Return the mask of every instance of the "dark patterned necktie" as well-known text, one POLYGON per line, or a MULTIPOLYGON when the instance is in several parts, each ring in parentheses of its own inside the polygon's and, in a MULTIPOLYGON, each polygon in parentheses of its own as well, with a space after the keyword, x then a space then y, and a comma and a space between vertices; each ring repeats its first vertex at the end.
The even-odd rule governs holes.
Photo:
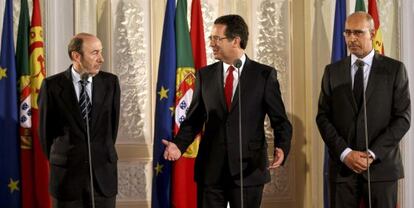
POLYGON ((86 91, 86 87, 88 83, 88 81, 84 80, 80 80, 79 82, 81 86, 79 101, 80 108, 83 120, 86 122, 87 117, 89 122, 91 119, 91 109, 92 105, 90 101, 89 97, 86 91))
POLYGON ((355 64, 358 68, 357 71, 354 76, 354 83, 353 92, 358 109, 360 109, 362 104, 363 98, 363 90, 364 86, 363 77, 363 72, 364 62, 358 59, 355 63, 355 64))
POLYGON ((234 79, 233 74, 234 68, 233 66, 229 66, 228 70, 227 70, 228 72, 225 83, 225 90, 224 88, 225 93, 226 103, 228 111, 230 111, 232 97, 233 91, 233 81, 234 79))

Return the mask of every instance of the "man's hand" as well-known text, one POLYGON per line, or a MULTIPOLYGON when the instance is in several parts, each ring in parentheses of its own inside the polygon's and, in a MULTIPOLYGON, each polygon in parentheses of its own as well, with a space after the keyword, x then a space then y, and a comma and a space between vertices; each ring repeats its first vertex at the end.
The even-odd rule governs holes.
POLYGON ((349 168, 355 172, 359 174, 368 169, 369 165, 373 162, 373 158, 368 154, 366 152, 356 151, 352 151, 344 158, 344 162, 347 166, 349 168), (368 159, 368 166, 367 163, 367 157, 368 159))
POLYGON ((166 147, 164 151, 164 158, 165 160, 174 161, 178 160, 181 156, 181 152, 178 147, 174 143, 164 139, 162 139, 162 142, 166 147))
POLYGON ((282 163, 284 159, 284 153, 282 149, 280 148, 275 148, 274 154, 274 158, 273 161, 268 168, 269 169, 274 169, 280 166, 282 163))

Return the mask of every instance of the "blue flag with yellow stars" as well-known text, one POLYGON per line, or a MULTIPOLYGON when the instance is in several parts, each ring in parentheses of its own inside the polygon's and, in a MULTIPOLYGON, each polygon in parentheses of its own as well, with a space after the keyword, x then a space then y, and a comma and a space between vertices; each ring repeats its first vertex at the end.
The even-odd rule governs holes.
POLYGON ((152 208, 169 208, 171 203, 170 199, 171 183, 171 162, 167 161, 163 158, 163 153, 165 148, 161 141, 163 139, 171 140, 173 137, 173 117, 175 98, 176 70, 176 54, 175 31, 174 18, 175 20, 175 0, 168 0, 167 3, 165 12, 159 66, 157 83, 155 120, 153 154, 153 169, 152 192, 152 208))
POLYGON ((21 187, 20 176, 20 162, 19 164, 20 146, 18 128, 19 124, 18 119, 18 106, 17 81, 15 63, 15 53, 13 35, 13 11, 12 0, 6 0, 3 23, 3 27, 0 54, 0 139, 0 207, 7 207, 19 208, 21 204, 20 199, 21 187))

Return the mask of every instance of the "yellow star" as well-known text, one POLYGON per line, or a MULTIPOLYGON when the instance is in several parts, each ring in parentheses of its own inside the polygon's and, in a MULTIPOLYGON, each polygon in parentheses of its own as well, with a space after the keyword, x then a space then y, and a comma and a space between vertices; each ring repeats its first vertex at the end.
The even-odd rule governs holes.
POLYGON ((12 180, 14 179, 10 178, 10 184, 9 182, 8 186, 10 189, 10 193, 13 193, 14 191, 18 191, 20 190, 19 188, 19 184, 18 186, 19 181, 18 180, 14 181, 12 180))
POLYGON ((161 172, 162 174, 162 170, 164 166, 165 165, 160 165, 158 162, 155 168, 154 168, 156 172, 156 176, 158 176, 161 172))
POLYGON ((6 73, 7 69, 4 69, 0 67, 0 81, 3 77, 7 77, 7 74, 6 73))
POLYGON ((174 106, 170 107, 169 109, 171 112, 171 116, 175 115, 174 114, 174 108, 175 110, 174 106))
POLYGON ((160 96, 160 100, 164 99, 163 98, 167 99, 168 97, 168 93, 169 89, 166 89, 162 86, 160 91, 158 93, 160 96))

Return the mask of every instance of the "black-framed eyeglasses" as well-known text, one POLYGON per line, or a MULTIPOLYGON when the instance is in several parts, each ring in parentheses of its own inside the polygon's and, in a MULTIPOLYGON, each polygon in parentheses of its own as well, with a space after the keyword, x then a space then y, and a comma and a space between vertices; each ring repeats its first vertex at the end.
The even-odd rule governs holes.
POLYGON ((209 36, 208 39, 213 42, 217 42, 223 40, 223 39, 227 39, 228 37, 213 36, 209 36))
POLYGON ((356 37, 362 37, 365 33, 369 31, 368 29, 360 30, 355 30, 345 29, 345 32, 344 30, 343 35, 346 37, 351 37, 349 36, 354 35, 356 37))

